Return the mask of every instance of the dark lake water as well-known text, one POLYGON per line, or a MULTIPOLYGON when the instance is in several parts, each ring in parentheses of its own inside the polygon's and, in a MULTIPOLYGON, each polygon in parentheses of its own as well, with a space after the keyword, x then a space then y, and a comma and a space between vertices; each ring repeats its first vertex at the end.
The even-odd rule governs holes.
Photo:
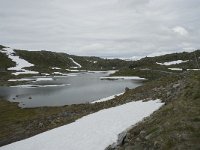
MULTIPOLYGON (((50 81, 40 81, 30 82, 31 85, 40 85, 44 87, 25 88, 19 87, 0 87, 0 95, 6 98, 12 102, 19 102, 19 107, 30 107, 51 106, 60 106, 74 104, 85 103, 94 101, 106 97, 124 92, 126 87, 130 88, 134 88, 143 84, 141 81, 133 80, 125 80, 121 79, 117 80, 101 80, 100 77, 108 76, 110 74, 107 72, 101 72, 97 73, 76 73, 69 76, 57 77, 51 77, 54 79, 50 81), (47 87, 44 86, 47 85, 47 87)), ((39 77, 34 77, 37 78, 39 77)))

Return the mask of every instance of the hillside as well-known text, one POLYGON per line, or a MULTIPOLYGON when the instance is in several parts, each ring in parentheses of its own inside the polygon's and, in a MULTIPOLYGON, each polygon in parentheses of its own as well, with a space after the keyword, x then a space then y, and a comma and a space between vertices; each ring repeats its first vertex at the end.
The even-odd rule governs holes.
POLYGON ((2 71, 5 70, 10 67, 13 67, 17 64, 14 62, 9 58, 8 57, 5 53, 4 54, 3 48, 7 48, 1 45, 0 46, 0 51, 1 49, 0 54, 0 68, 2 71))
MULTIPOLYGON (((63 69, 72 69, 91 70, 107 70, 118 69, 122 68, 131 64, 130 61, 126 61, 118 59, 105 59, 97 57, 79 56, 71 55, 64 53, 59 53, 48 51, 43 50, 41 51, 34 51, 20 50, 14 49, 15 54, 14 55, 18 56, 23 59, 34 65, 34 66, 29 68, 30 70, 45 71, 50 71, 52 67, 57 67, 63 69), (79 68, 76 63, 73 62, 76 62, 82 66, 79 68), (74 61, 71 60, 73 59, 74 61)), ((0 56, 1 60, 0 67, 4 67, 7 68, 16 65, 12 63, 11 59, 7 58, 5 54, 3 54, 4 48, 6 48, 5 46, 1 46, 0 49, 0 56)))
POLYGON ((199 58, 200 56, 200 50, 195 50, 197 51, 189 52, 175 53, 169 54, 153 57, 147 57, 143 58, 138 61, 133 62, 130 66, 130 68, 143 68, 141 67, 159 68, 160 64, 167 62, 171 62, 179 60, 182 60, 183 62, 176 64, 174 64, 168 65, 168 68, 183 67, 186 69, 189 69, 198 68, 197 62, 196 61, 200 62, 199 58))
POLYGON ((183 71, 196 70, 200 69, 199 67, 200 61, 200 50, 197 50, 193 52, 189 52, 175 53, 169 54, 153 57, 146 57, 141 59, 137 61, 133 61, 128 67, 120 69, 119 71, 112 75, 116 76, 115 75, 119 76, 121 75, 134 76, 138 76, 146 78, 152 80, 171 74, 178 74, 182 72, 183 71))
MULTIPOLYGON (((200 148, 199 139, 200 131, 199 133, 200 121, 200 114, 199 110, 200 102, 200 79, 199 72, 189 73, 180 74, 179 79, 176 81, 171 82, 171 78, 169 77, 165 78, 168 85, 166 86, 161 85, 155 88, 154 85, 149 92, 145 92, 145 88, 142 94, 149 93, 149 97, 155 94, 155 98, 159 97, 165 101, 165 106, 143 121, 134 126, 124 134, 119 141, 121 143, 116 143, 107 148, 109 150, 142 149, 192 149, 196 150, 200 148)), ((153 84, 157 83, 155 80, 153 84)), ((151 81, 151 85, 148 83, 151 87, 152 83, 151 81)))
POLYGON ((6 85, 15 84, 13 83, 7 82, 8 79, 13 78, 21 78, 27 76, 32 76, 36 74, 43 75, 56 75, 54 74, 61 75, 69 72, 88 71, 94 71, 117 70, 122 68, 131 64, 131 61, 126 61, 118 59, 105 59, 97 57, 79 56, 71 55, 64 53, 59 53, 48 51, 43 50, 39 51, 32 51, 12 49, 4 46, 0 45, 0 81, 1 81, 0 85, 6 85))

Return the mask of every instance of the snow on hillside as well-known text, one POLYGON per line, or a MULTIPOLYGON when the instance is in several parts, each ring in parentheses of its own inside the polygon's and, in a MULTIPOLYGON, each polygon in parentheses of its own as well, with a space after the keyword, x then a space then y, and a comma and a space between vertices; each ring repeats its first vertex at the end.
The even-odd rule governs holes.
POLYGON ((97 103, 107 101, 113 99, 117 96, 123 95, 124 93, 125 92, 117 94, 107 97, 97 100, 96 100, 90 103, 97 103))
POLYGON ((18 71, 16 73, 12 73, 15 75, 24 74, 38 74, 38 72, 26 70, 22 68, 29 67, 34 66, 34 65, 25 60, 20 58, 19 56, 15 56, 14 54, 15 54, 14 50, 10 48, 3 48, 4 52, 3 50, 2 52, 6 53, 9 58, 13 60, 12 61, 16 62, 16 66, 14 67, 8 68, 8 70, 18 71))
POLYGON ((119 106, 107 109, 102 110, 84 117, 70 124, 45 132, 24 140, 20 141, 1 147, 0 150, 66 150, 64 149, 71 150, 102 150, 111 144, 117 141, 118 135, 119 134, 131 126, 142 120, 143 118, 148 116, 158 109, 164 104, 158 100, 143 102, 142 101, 132 102, 119 106))
POLYGON ((190 61, 188 60, 185 61, 181 60, 175 60, 177 61, 165 62, 163 63, 155 62, 160 65, 164 65, 169 66, 169 65, 178 64, 190 61))
POLYGON ((38 74, 40 72, 35 71, 31 71, 23 69, 19 70, 17 70, 17 72, 11 74, 18 76, 16 75, 25 74, 38 74))
POLYGON ((182 68, 169 68, 167 69, 178 71, 182 71, 182 68))
POLYGON ((118 79, 131 80, 145 80, 145 78, 141 78, 136 76, 109 76, 107 77, 100 77, 100 79, 118 79))
POLYGON ((73 68, 81 68, 82 66, 78 63, 76 61, 75 62, 73 58, 68 58, 73 61, 72 62, 76 65, 78 66, 76 67, 70 67, 73 68))
POLYGON ((53 70, 60 70, 62 68, 56 67, 52 67, 53 70))

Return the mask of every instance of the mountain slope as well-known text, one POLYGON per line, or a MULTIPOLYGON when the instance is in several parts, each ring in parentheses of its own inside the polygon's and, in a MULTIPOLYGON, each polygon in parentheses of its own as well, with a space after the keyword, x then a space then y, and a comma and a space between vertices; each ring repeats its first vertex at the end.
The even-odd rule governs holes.
POLYGON ((13 67, 17 64, 14 62, 9 58, 8 57, 4 51, 3 48, 7 48, 1 45, 0 46, 0 69, 2 70, 6 70, 6 68, 13 67))
POLYGON ((136 61, 133 61, 130 65, 125 68, 120 69, 119 71, 112 75, 120 76, 122 75, 133 76, 137 76, 151 80, 157 79, 161 77, 166 76, 170 74, 177 74, 177 75, 183 71, 190 70, 199 70, 200 58, 200 50, 197 50, 193 52, 189 52, 175 53, 159 56, 153 57, 146 57, 136 61))
MULTIPOLYGON (((79 56, 71 55, 64 53, 59 53, 48 51, 43 50, 41 51, 34 51, 20 50, 14 49, 15 54, 12 54, 17 56, 21 57, 20 58, 25 60, 32 64, 34 64, 34 66, 29 68, 31 70, 40 71, 38 72, 47 71, 51 71, 52 67, 55 67, 63 69, 74 69, 76 68, 88 70, 106 70, 119 69, 125 66, 131 65, 130 61, 126 61, 118 59, 105 59, 97 57, 79 56), (81 64, 78 67, 77 64, 81 64)), ((4 67, 7 68, 15 66, 15 62, 14 64, 9 58, 6 58, 6 54, 2 52, 5 51, 6 46, 1 46, 0 56, 1 64, 0 62, 0 67, 4 67)))

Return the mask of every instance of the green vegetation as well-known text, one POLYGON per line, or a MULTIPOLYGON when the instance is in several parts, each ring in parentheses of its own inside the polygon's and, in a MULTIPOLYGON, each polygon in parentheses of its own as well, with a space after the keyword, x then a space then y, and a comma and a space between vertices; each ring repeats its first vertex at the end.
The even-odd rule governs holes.
POLYGON ((154 80, 155 80, 161 77, 170 75, 171 74, 175 74, 175 73, 171 71, 169 72, 170 71, 159 70, 155 70, 145 69, 147 70, 143 69, 145 70, 137 69, 132 69, 124 68, 126 69, 122 69, 111 75, 112 76, 125 76, 123 75, 128 76, 139 76, 139 77, 148 79, 149 81, 154 80))
POLYGON ((137 61, 133 61, 129 66, 122 68, 118 71, 115 73, 111 75, 113 76, 137 76, 148 79, 149 80, 154 80, 164 76, 167 76, 171 74, 179 74, 188 69, 199 69, 198 63, 199 65, 200 63, 200 58, 199 60, 200 54, 200 50, 196 50, 196 51, 190 53, 186 52, 180 53, 176 53, 159 56, 153 57, 146 57, 141 59, 137 61), (179 64, 169 65, 170 66, 161 65, 157 64, 157 62, 161 63, 173 61, 177 61, 175 60, 188 60, 187 62, 183 62, 179 64), (184 71, 179 71, 167 69, 170 68, 182 68, 183 70, 184 71))
POLYGON ((105 59, 97 57, 93 57, 79 56, 71 56, 75 61, 82 65, 82 68, 86 70, 115 70, 115 69, 117 70, 125 67, 130 65, 131 63, 131 61, 126 61, 118 59, 105 59))
POLYGON ((68 68, 73 64, 70 59, 69 59, 67 54, 63 53, 59 53, 47 51, 41 50, 43 51, 33 51, 19 50, 15 50, 16 54, 17 55, 21 58, 26 60, 31 63, 35 65, 33 68, 36 68, 33 70, 38 70, 45 69, 47 70, 52 68, 50 67, 53 67, 68 68))
POLYGON ((173 97, 169 98, 165 106, 164 106, 158 111, 154 113, 151 117, 147 118, 142 122, 138 124, 129 131, 128 132, 123 144, 115 148, 120 150, 128 148, 131 149, 199 149, 200 147, 199 139, 200 133, 199 129, 200 125, 200 109, 199 111, 200 105, 200 77, 198 73, 194 75, 189 75, 186 79, 179 81, 179 88, 176 89, 176 93, 173 97))
POLYGON ((16 54, 20 56, 20 58, 22 58, 35 65, 34 67, 28 68, 37 71, 44 71, 48 72, 51 71, 51 67, 59 67, 63 69, 69 68, 72 67, 78 67, 69 59, 72 58, 82 66, 82 68, 80 69, 91 70, 104 70, 119 69, 129 65, 131 63, 123 60, 115 59, 112 60, 108 59, 104 59, 97 57, 93 57, 79 56, 69 55, 65 53, 58 53, 47 51, 33 51, 19 50, 15 50, 16 54))
MULTIPOLYGON (((5 53, 1 53, 0 51, 0 85, 4 85, 7 84, 7 80, 11 78, 12 77, 11 72, 10 73, 7 69, 10 67, 13 67, 17 64, 14 62, 9 58, 7 56, 5 53)), ((0 50, 1 50, 6 47, 3 47, 5 46, 0 45, 0 50)))
POLYGON ((13 67, 16 65, 15 62, 13 62, 10 58, 9 59, 5 53, 1 53, 0 51, 0 71, 5 71, 8 69, 6 68, 13 67))
POLYGON ((179 67, 183 68, 183 67, 187 69, 192 68, 198 68, 196 60, 199 64, 200 62, 199 58, 200 56, 200 50, 197 50, 193 52, 188 52, 176 53, 168 54, 160 56, 152 57, 146 57, 141 59, 137 61, 134 61, 129 67, 130 69, 137 68, 144 68, 159 69, 166 69, 168 66, 168 68, 179 67), (155 63, 157 62, 161 63, 175 61, 177 60, 188 60, 190 61, 174 65, 166 66, 159 65, 155 63))

